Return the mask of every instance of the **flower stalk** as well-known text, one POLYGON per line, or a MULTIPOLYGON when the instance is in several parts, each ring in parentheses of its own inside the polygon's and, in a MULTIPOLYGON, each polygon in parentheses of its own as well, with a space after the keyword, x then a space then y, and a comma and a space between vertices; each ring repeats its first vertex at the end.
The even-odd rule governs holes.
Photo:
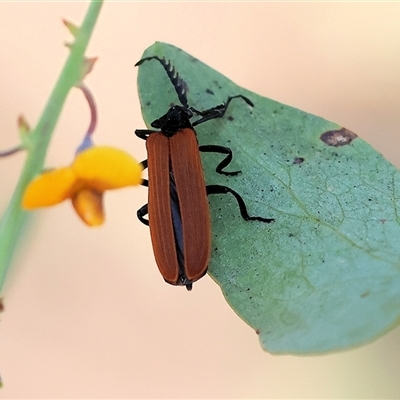
POLYGON ((80 82, 85 60, 84 55, 102 5, 102 1, 93 0, 90 5, 81 27, 74 32, 75 39, 70 48, 70 53, 61 73, 36 127, 29 134, 29 146, 27 146, 27 154, 24 166, 12 197, 8 206, 0 222, 0 291, 3 286, 13 255, 23 228, 27 220, 28 213, 21 208, 21 200, 29 181, 42 171, 48 146, 57 122, 70 89, 80 82))

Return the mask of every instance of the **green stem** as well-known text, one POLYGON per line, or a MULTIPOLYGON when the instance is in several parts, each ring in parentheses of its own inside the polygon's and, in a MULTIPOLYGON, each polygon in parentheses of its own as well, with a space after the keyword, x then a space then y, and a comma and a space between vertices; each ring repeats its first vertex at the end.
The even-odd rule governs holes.
POLYGON ((0 290, 2 289, 6 275, 22 230, 27 220, 28 213, 21 209, 21 200, 26 187, 33 177, 42 171, 48 146, 55 127, 70 89, 80 81, 82 70, 84 55, 102 5, 102 0, 92 0, 82 25, 76 35, 74 44, 70 48, 70 54, 36 127, 30 134, 29 149, 23 169, 12 198, 0 222, 0 290))

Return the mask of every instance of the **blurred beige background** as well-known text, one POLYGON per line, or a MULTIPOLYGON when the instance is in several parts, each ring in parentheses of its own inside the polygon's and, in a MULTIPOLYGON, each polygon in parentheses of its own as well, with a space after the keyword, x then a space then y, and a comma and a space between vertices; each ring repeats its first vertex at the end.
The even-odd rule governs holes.
MULTIPOLYGON (((341 398, 400 398, 400 330, 396 329, 381 339, 360 349, 318 357, 273 356, 261 350, 256 334, 236 316, 224 300, 219 289, 208 276, 195 285, 191 293, 164 283, 154 262, 148 230, 136 218, 136 211, 146 200, 146 188, 113 191, 106 196, 107 224, 99 229, 88 229, 77 219, 68 203, 37 213, 26 243, 17 257, 4 294, 6 307, 0 322, 0 369, 5 385, 0 392, 0 398, 341 398)), ((95 94, 100 116, 95 142, 126 148, 140 159, 145 159, 144 143, 133 135, 134 128, 144 127, 136 92, 136 63, 145 48, 157 40, 169 42, 184 49, 248 89, 342 124, 367 140, 396 165, 400 165, 400 4, 390 3, 306 3, 108 3, 104 6, 87 54, 100 59, 86 82, 95 94)), ((16 118, 22 112, 34 126, 67 56, 63 42, 72 39, 60 21, 62 17, 80 24, 88 7, 88 2, 64 3, 6 3, 0 2, 0 148, 10 147, 17 142, 16 118)), ((89 114, 81 92, 71 93, 54 137, 47 164, 52 167, 69 163, 88 123, 89 114)), ((17 155, 0 163, 1 210, 11 195, 24 155, 17 155)))

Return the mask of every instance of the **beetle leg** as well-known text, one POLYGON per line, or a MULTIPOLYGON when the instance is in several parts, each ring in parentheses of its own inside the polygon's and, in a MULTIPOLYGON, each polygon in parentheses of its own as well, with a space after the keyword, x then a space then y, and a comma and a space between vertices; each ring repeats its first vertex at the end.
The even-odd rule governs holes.
MULTIPOLYGON (((146 160, 148 159, 144 160, 140 163, 142 166, 143 170, 148 168, 148 160, 146 160)), ((148 187, 148 180, 146 179, 142 179, 141 185, 145 187, 148 187)))
POLYGON ((137 212, 137 216, 138 218, 144 225, 149 226, 149 220, 144 218, 145 215, 148 215, 148 204, 144 204, 137 212))
POLYGON ((189 106, 189 109, 198 115, 203 117, 196 121, 191 125, 195 126, 212 119, 219 118, 223 117, 231 101, 236 98, 240 98, 246 102, 249 106, 254 107, 254 104, 246 97, 242 95, 237 95, 233 96, 229 96, 226 102, 216 106, 210 109, 201 111, 189 106))
POLYGON ((138 129, 136 130, 135 131, 135 135, 140 138, 144 140, 147 140, 148 136, 156 131, 152 130, 142 129, 138 129))
POLYGON ((218 145, 202 145, 200 146, 199 147, 199 151, 206 152, 214 152, 227 155, 217 166, 215 170, 216 170, 217 173, 229 176, 232 176, 237 175, 241 173, 241 171, 237 171, 229 172, 223 171, 224 168, 229 165, 232 160, 233 154, 231 149, 227 147, 218 145))
MULTIPOLYGON (((150 224, 149 223, 148 219, 143 218, 144 216, 148 214, 148 204, 146 204, 140 208, 137 212, 137 216, 140 221, 144 224, 148 226, 150 224)), ((143 169, 146 169, 148 166, 148 159, 144 160, 140 163, 142 165, 143 169)), ((142 179, 141 185, 147 187, 148 187, 148 180, 146 179, 142 179)))
POLYGON ((251 220, 255 220, 267 223, 275 222, 275 219, 271 218, 265 218, 256 216, 256 217, 249 216, 245 203, 241 196, 237 192, 230 188, 225 186, 217 185, 207 185, 206 187, 207 191, 207 195, 212 194, 224 194, 231 193, 237 200, 242 218, 247 221, 251 220))
POLYGON ((142 165, 143 169, 143 170, 148 168, 148 160, 146 159, 144 160, 140 163, 142 165))

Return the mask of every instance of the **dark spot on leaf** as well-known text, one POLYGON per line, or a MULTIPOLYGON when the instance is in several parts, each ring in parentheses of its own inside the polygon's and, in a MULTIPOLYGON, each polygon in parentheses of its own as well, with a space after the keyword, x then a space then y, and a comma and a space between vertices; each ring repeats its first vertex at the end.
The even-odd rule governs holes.
POLYGON ((0 312, 3 312, 4 310, 4 305, 3 300, 4 299, 0 298, 0 312))
POLYGON ((386 221, 386 219, 380 219, 380 221, 383 225, 386 221))
POLYGON ((261 333, 259 329, 255 329, 257 330, 255 331, 258 336, 260 333, 261 333))
POLYGON ((368 289, 367 291, 366 291, 360 295, 361 298, 365 298, 365 297, 369 296, 370 292, 368 289))
POLYGON ((150 106, 151 104, 150 100, 149 102, 148 100, 145 104, 146 106, 150 106))
POLYGON ((214 82, 219 89, 222 89, 222 87, 217 80, 212 81, 214 82))
POLYGON ((207 88, 206 91, 207 95, 208 94, 214 95, 214 92, 210 89, 207 88))
POLYGON ((320 136, 320 139, 325 143, 330 146, 338 147, 350 144, 352 140, 358 137, 356 134, 345 128, 341 128, 343 129, 337 130, 327 131, 320 136))
POLYGON ((299 164, 303 163, 305 159, 302 157, 295 157, 293 161, 293 164, 299 164))
POLYGON ((234 119, 234 117, 232 116, 228 116, 228 118, 227 118, 229 121, 233 121, 234 119))

